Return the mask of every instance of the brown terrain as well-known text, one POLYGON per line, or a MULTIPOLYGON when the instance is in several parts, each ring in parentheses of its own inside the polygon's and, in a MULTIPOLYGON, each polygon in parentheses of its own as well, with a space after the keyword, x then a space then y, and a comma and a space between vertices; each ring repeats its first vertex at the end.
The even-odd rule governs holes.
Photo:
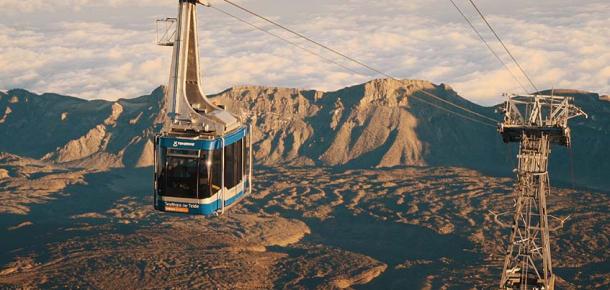
MULTIPOLYGON (((472 124, 427 107, 411 97, 423 88, 496 119, 492 108, 480 107, 461 98, 447 86, 420 81, 397 82, 379 80, 333 92, 247 86, 230 89, 213 97, 232 102, 231 109, 251 115, 255 127, 256 171, 254 192, 224 216, 207 218, 155 212, 152 207, 152 136, 162 115, 161 89, 149 96, 116 102, 86 101, 52 94, 36 95, 19 89, 0 94, 0 157, 0 254, 0 288, 158 288, 327 289, 331 288, 412 289, 488 289, 497 285, 508 229, 498 227, 489 211, 504 212, 511 211, 512 163, 515 148, 501 143, 494 129, 472 124)), ((570 216, 563 229, 552 233, 553 264, 561 289, 607 289, 610 285, 610 205, 607 152, 610 105, 595 94, 568 91, 592 118, 574 121, 573 176, 570 172, 568 151, 557 148, 552 155, 551 183, 563 185, 553 189, 548 211, 555 216, 570 216)))

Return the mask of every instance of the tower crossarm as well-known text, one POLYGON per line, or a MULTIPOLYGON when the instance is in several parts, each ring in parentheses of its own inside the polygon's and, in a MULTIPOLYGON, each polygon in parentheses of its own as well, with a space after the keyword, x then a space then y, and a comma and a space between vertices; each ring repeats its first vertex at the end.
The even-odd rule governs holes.
POLYGON ((538 95, 508 95, 508 99, 505 104, 505 114, 504 125, 511 125, 533 126, 544 127, 559 127, 566 128, 568 120, 579 116, 583 116, 587 117, 587 114, 581 109, 573 104, 573 98, 569 97, 538 95))
POLYGON ((523 136, 532 134, 537 135, 544 133, 549 135, 551 143, 570 146, 570 131, 568 125, 568 120, 579 116, 583 116, 587 117, 587 114, 580 108, 573 104, 573 98, 571 97, 540 95, 507 95, 508 98, 504 106, 504 120, 499 126, 499 130, 502 135, 505 142, 520 142, 523 136))

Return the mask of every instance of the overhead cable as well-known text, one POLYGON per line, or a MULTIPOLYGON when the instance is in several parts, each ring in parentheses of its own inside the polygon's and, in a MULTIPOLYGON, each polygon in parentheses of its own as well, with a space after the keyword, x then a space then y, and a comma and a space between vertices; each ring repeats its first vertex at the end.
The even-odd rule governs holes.
POLYGON ((379 74, 383 75, 389 78, 393 78, 393 77, 362 62, 325 45, 314 40, 281 24, 278 23, 270 19, 233 2, 229 0, 222 0, 225 2, 237 8, 250 14, 274 25, 295 35, 319 46, 343 57, 364 67, 379 74))
POLYGON ((488 21, 481 11, 473 1, 474 0, 468 0, 491 31, 507 53, 519 69, 521 72, 526 78, 534 90, 537 92, 539 91, 535 84, 534 84, 532 80, 520 64, 507 47, 502 40, 488 21))
MULTIPOLYGON (((318 46, 361 66, 369 70, 399 82, 405 82, 397 78, 343 53, 335 49, 329 47, 287 27, 274 21, 251 10, 235 3, 229 0, 222 0, 225 2, 235 7, 267 22, 286 31, 318 46)), ((492 122, 493 125, 486 123, 486 124, 494 127, 498 120, 492 118, 479 113, 439 97, 427 91, 421 90, 421 92, 430 97, 447 104, 484 119, 492 122)), ((261 28, 243 19, 229 13, 223 10, 222 12, 227 15, 258 29, 270 34, 267 30, 261 28)), ((472 121, 475 119, 459 113, 443 108, 446 111, 472 121)), ((277 35, 271 34, 282 40, 290 43, 298 48, 307 50, 295 43, 277 35)), ((353 72, 353 70, 345 67, 344 65, 340 65, 340 66, 353 72)), ((431 106, 433 103, 425 101, 423 101, 431 106)), ((436 108, 442 108, 438 105, 432 105, 436 108)), ((421 97, 413 95, 414 98, 419 98, 421 101, 421 97)), ((328 59, 317 54, 315 54, 327 60, 328 59)), ((334 60, 333 63, 338 64, 334 60)))
POLYGON ((524 92, 524 93, 529 94, 528 91, 522 83, 508 66, 504 60, 500 57, 487 41, 482 35, 478 29, 474 26, 472 22, 465 14, 462 10, 453 0, 449 0, 457 10, 461 16, 462 16, 479 38, 485 45, 487 48, 503 66, 510 74, 513 78, 518 84, 524 92))
POLYGON ((270 35, 283 41, 295 47, 305 51, 311 54, 321 58, 345 69, 353 73, 359 75, 363 74, 336 61, 326 57, 321 54, 316 52, 286 38, 272 32, 254 24, 242 18, 228 12, 220 8, 211 5, 207 6, 214 9, 219 12, 237 20, 255 29, 270 35))

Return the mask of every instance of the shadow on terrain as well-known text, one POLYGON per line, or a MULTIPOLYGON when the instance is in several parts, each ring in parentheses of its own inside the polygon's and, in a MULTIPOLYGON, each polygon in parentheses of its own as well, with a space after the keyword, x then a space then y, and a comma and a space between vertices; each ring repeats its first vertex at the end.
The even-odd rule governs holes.
MULTIPOLYGON (((108 219, 90 218, 82 218, 76 219, 72 217, 88 213, 104 213, 112 208, 117 201, 127 195, 141 200, 152 193, 152 167, 142 169, 120 169, 107 172, 88 174, 85 179, 86 184, 72 185, 65 189, 62 195, 56 195, 54 200, 41 204, 30 205, 30 211, 28 215, 0 215, 0 236, 2 236, 2 256, 0 256, 0 264, 6 264, 19 255, 33 252, 39 254, 38 259, 43 263, 48 257, 47 244, 65 241, 73 237, 85 238, 101 234, 100 232, 87 230, 87 226, 103 223, 108 223, 108 219), (25 222, 31 222, 31 225, 9 230, 9 228, 25 222)), ((137 227, 132 224, 111 223, 107 229, 110 232, 126 234, 134 231, 137 227)))

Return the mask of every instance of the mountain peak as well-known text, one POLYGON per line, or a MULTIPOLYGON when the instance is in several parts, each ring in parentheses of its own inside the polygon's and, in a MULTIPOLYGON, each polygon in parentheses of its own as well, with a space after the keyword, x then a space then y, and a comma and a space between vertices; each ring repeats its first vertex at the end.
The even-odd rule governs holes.
POLYGON ((382 86, 380 87, 387 86, 409 86, 416 87, 422 89, 429 89, 434 88, 434 84, 428 81, 423 80, 407 79, 380 78, 376 78, 378 79, 373 79, 360 85, 365 85, 382 86))
POLYGON ((384 79, 376 79, 363 84, 364 88, 364 92, 363 97, 360 102, 363 104, 384 105, 391 106, 404 106, 408 105, 408 98, 418 91, 425 90, 432 90, 436 88, 436 86, 430 82, 419 80, 399 80, 386 78, 384 79))

